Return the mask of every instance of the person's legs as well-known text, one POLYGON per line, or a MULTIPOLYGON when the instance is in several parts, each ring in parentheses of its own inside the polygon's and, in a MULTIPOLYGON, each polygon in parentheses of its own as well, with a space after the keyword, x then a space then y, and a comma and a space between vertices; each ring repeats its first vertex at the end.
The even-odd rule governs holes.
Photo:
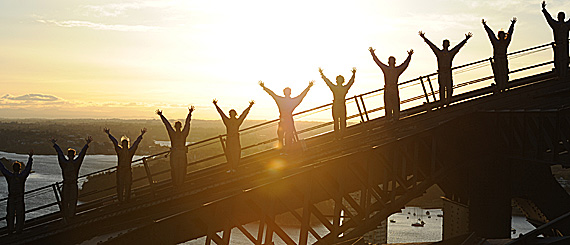
POLYGON ((174 186, 176 186, 178 185, 177 178, 178 175, 177 174, 178 168, 176 162, 176 150, 172 150, 171 148, 170 157, 170 163, 171 177, 171 181, 174 186))
POLYGON ((75 215, 76 211, 78 194, 78 188, 77 183, 73 183, 71 187, 71 198, 69 212, 69 217, 73 217, 75 215))
POLYGON ((123 175, 123 171, 118 169, 116 172, 116 183, 117 197, 119 202, 123 201, 124 185, 123 175))
POLYGON ((70 217, 70 210, 71 196, 70 185, 69 183, 65 183, 65 179, 64 182, 62 189, 62 209, 61 211, 64 218, 70 217))
POLYGON ((24 195, 20 196, 16 202, 16 209, 15 207, 16 215, 16 233, 21 233, 24 227, 25 217, 25 210, 24 195))
POLYGON ((392 113, 393 111, 392 106, 392 102, 390 98, 390 91, 389 93, 386 89, 385 92, 384 96, 385 114, 385 119, 387 120, 391 120, 393 115, 392 113))
POLYGON ((129 171, 126 173, 124 187, 126 201, 130 199, 131 190, 132 180, 132 175, 131 171, 129 171))
POLYGON ((394 116, 393 116, 395 120, 399 120, 400 108, 399 94, 395 94, 394 99, 394 107, 393 112, 394 116))
POLYGON ((8 197, 7 208, 6 207, 7 217, 6 215, 7 220, 7 224, 8 232, 10 233, 14 232, 15 216, 16 212, 15 205, 16 198, 12 197, 8 197))
POLYGON ((284 144, 283 143, 285 131, 283 127, 284 124, 281 119, 278 125, 277 133, 278 139, 278 149, 279 149, 283 148, 284 144))

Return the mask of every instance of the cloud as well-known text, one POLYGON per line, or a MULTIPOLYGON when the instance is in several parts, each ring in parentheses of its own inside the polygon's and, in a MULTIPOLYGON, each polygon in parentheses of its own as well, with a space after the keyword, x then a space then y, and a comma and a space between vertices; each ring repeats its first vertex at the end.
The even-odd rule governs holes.
POLYGON ((145 1, 141 2, 115 3, 99 5, 86 5, 81 8, 86 11, 85 15, 92 15, 98 17, 116 17, 121 15, 125 15, 126 12, 130 10, 139 10, 147 8, 165 8, 174 6, 174 2, 164 1, 145 1))
POLYGON ((8 94, 4 95, 0 99, 4 100, 23 101, 37 101, 46 102, 61 101, 61 99, 57 97, 52 95, 40 94, 27 94, 19 96, 12 96, 8 94))
POLYGON ((47 20, 39 19, 35 21, 42 23, 55 25, 61 27, 71 28, 76 27, 85 27, 97 30, 121 31, 124 32, 139 32, 156 31, 162 28, 154 26, 138 25, 133 25, 111 24, 107 24, 76 20, 59 21, 53 20, 47 20))

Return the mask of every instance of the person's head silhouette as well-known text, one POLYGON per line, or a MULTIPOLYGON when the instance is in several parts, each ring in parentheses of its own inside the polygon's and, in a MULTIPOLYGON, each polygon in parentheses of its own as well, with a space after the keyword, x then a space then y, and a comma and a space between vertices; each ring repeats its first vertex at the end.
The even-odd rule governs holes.
POLYGON ((283 90, 285 97, 290 97, 291 93, 291 89, 288 87, 287 87, 283 90))
POLYGON ((507 34, 502 30, 498 32, 497 35, 499 40, 503 40, 506 39, 507 34))
POLYGON ((22 167, 20 162, 16 161, 15 161, 12 166, 12 168, 14 172, 14 173, 18 174, 20 172, 21 168, 22 167))
POLYGON ((237 112, 233 109, 232 108, 229 112, 230 118, 237 118, 237 112))
POLYGON ((129 147, 129 141, 130 141, 128 137, 124 136, 121 139, 121 144, 123 149, 128 149, 129 147))
POLYGON ((396 60, 394 56, 390 56, 388 59, 388 64, 390 67, 394 67, 396 62, 396 60))
POLYGON ((176 121, 174 127, 177 132, 181 131, 182 125, 183 124, 179 121, 176 121))
POLYGON ((70 159, 74 159, 72 158, 76 155, 76 151, 74 149, 70 148, 68 148, 68 158, 70 159))
POLYGON ((446 40, 443 40, 443 46, 444 50, 448 50, 448 49, 450 45, 450 43, 448 39, 444 39, 446 40))
POLYGON ((558 21, 560 22, 564 22, 565 18, 565 13, 563 12, 559 12, 558 15, 558 21))
POLYGON ((338 75, 336 78, 336 81, 337 85, 342 85, 344 82, 345 81, 343 76, 342 75, 338 75))

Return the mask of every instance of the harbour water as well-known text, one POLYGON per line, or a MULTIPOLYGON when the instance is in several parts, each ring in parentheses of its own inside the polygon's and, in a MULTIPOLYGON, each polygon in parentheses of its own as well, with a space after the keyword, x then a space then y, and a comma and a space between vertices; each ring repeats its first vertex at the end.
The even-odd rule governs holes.
MULTIPOLYGON (((399 213, 396 213, 387 218, 396 222, 388 222, 388 243, 424 242, 431 241, 440 241, 442 238, 442 226, 443 218, 436 216, 443 213, 441 209, 425 209, 414 207, 407 207, 399 213), (420 217, 425 223, 424 227, 413 227, 410 225, 420 217), (426 211, 430 212, 429 218, 426 211)), ((26 183, 26 190, 30 190, 49 185, 61 180, 61 171, 58 164, 56 154, 52 155, 34 155, 33 173, 29 177, 26 183)), ((80 171, 81 175, 105 169, 116 165, 116 155, 88 155, 85 159, 80 171)), ((526 221, 524 217, 514 216, 512 219, 512 226, 517 232, 511 236, 514 238, 533 229, 532 225, 526 221)), ((27 209, 46 204, 54 200, 54 194, 48 189, 44 194, 47 198, 34 198, 39 202, 30 203, 26 202, 27 209)), ((238 229, 233 229, 231 235, 232 244, 252 244, 238 229)), ((23 154, 8 153, 0 151, 0 158, 4 157, 11 160, 17 160, 23 162, 27 162, 27 155, 23 154)), ((292 238, 297 239, 299 236, 299 227, 286 227, 285 230, 292 238)), ((0 198, 7 197, 7 185, 4 180, 0 180, 0 198)), ((255 235, 258 229, 257 224, 253 223, 244 226, 250 233, 255 235)), ((321 235, 326 235, 327 229, 323 226, 315 226, 314 229, 321 235)), ((185 244, 204 244, 204 238, 186 242, 185 244)), ((5 202, 0 202, 0 217, 5 216, 5 202)), ((286 244, 275 235, 276 244, 286 244)), ((32 214, 28 214, 27 218, 44 214, 39 212, 32 214)), ((54 208, 43 211, 45 212, 52 212, 58 210, 54 208)), ((1 221, 0 226, 6 226, 5 221, 1 221)), ((309 236, 312 242, 317 241, 311 236, 309 236)), ((135 155, 135 160, 139 157, 135 155)))

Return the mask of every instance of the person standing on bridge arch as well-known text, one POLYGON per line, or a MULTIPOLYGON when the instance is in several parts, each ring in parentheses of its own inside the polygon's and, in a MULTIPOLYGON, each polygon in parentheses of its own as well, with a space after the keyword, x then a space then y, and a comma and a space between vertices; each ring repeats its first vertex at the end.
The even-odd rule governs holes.
POLYGON ((296 134, 294 122, 292 114, 295 108, 299 105, 310 89, 313 85, 315 81, 310 81, 308 86, 301 94, 296 97, 292 98, 290 97, 291 93, 291 89, 287 87, 283 90, 285 97, 276 95, 273 91, 266 87, 262 81, 259 81, 259 85, 273 98, 277 105, 279 109, 280 115, 280 119, 277 132, 278 138, 278 148, 280 149, 285 146, 290 147, 293 141, 294 134, 296 134))
POLYGON ((333 98, 332 111, 334 130, 337 136, 336 138, 341 139, 346 128, 346 111, 345 98, 348 91, 354 83, 355 79, 356 68, 352 68, 352 76, 348 83, 343 86, 345 80, 342 75, 336 76, 336 85, 331 82, 323 73, 323 69, 319 68, 319 72, 322 78, 333 94, 333 98))
POLYGON ((223 112, 217 104, 217 100, 214 98, 213 103, 221 117, 223 122, 226 127, 226 139, 225 154, 229 168, 229 173, 236 171, 241 157, 241 148, 239 132, 239 128, 247 116, 251 108, 255 102, 253 100, 249 102, 249 106, 243 111, 239 118, 237 117, 237 113, 233 108, 229 112, 230 118, 223 112))
POLYGON ((25 182, 31 171, 33 160, 33 150, 30 149, 28 161, 22 172, 22 163, 15 161, 12 165, 13 173, 5 168, 4 164, 0 163, 0 171, 6 179, 8 186, 8 198, 6 210, 7 214, 6 218, 8 233, 10 234, 14 232, 21 233, 23 229, 25 220, 25 206, 24 202, 25 182))
POLYGON ((173 129, 169 121, 163 116, 162 111, 158 109, 155 114, 159 115, 167 130, 171 143, 170 159, 171 173, 172 182, 175 187, 180 187, 184 182, 188 165, 187 160, 187 153, 188 149, 186 145, 186 139, 189 134, 190 128, 190 124, 192 113, 195 109, 194 106, 190 106, 185 122, 183 129, 181 121, 176 121, 173 129))
POLYGON ((458 52, 466 43, 468 39, 472 37, 472 33, 470 32, 465 35, 465 39, 449 51, 450 42, 447 39, 443 40, 443 50, 438 48, 429 40, 425 37, 425 33, 419 30, 419 34, 433 51, 437 58, 438 64, 438 77, 440 100, 441 106, 448 106, 451 101, 453 91, 452 68, 452 62, 454 57, 458 52))
POLYGON ((388 59, 388 65, 386 65, 380 61, 377 57, 374 52, 375 51, 371 46, 369 50, 376 64, 380 67, 384 74, 385 83, 384 90, 385 116, 386 120, 392 121, 395 120, 399 120, 400 105, 400 101, 398 87, 398 79, 401 74, 405 71, 411 61, 411 57, 413 53, 413 49, 409 50, 407 59, 400 65, 396 67, 395 65, 396 61, 395 57, 391 56, 388 59))
POLYGON ((147 132, 146 128, 141 129, 141 133, 135 141, 132 146, 129 147, 130 141, 128 137, 122 137, 120 146, 117 139, 110 134, 110 128, 104 128, 104 131, 108 136, 112 142, 118 158, 118 161, 116 175, 116 181, 117 197, 120 202, 124 201, 128 201, 130 199, 132 180, 132 174, 131 165, 132 159, 144 134, 147 132))
POLYGON ((494 50, 494 55, 491 63, 498 92, 504 92, 507 86, 509 79, 508 75, 509 73, 507 55, 507 49, 511 41, 512 36, 514 31, 514 26, 517 20, 515 16, 511 21, 511 24, 507 33, 503 31, 499 31, 496 38, 493 31, 489 27, 484 19, 482 19, 482 23, 484 28, 488 35, 494 50))
POLYGON ((559 12, 557 17, 558 21, 554 20, 551 16, 546 9, 546 3, 544 0, 542 3, 542 11, 549 25, 553 31, 555 42, 553 47, 554 51, 554 66, 556 71, 561 79, 566 79, 568 71, 569 53, 569 44, 568 42, 570 26, 570 21, 565 21, 565 12, 559 12))
POLYGON ((67 159, 57 142, 56 138, 51 140, 58 155, 58 159, 59 165, 62 171, 63 181, 61 207, 63 215, 64 221, 66 221, 74 216, 77 204, 78 193, 77 178, 78 180, 79 171, 85 157, 89 145, 92 141, 92 137, 90 135, 85 139, 86 143, 77 157, 76 157, 76 152, 73 148, 68 148, 67 159))

